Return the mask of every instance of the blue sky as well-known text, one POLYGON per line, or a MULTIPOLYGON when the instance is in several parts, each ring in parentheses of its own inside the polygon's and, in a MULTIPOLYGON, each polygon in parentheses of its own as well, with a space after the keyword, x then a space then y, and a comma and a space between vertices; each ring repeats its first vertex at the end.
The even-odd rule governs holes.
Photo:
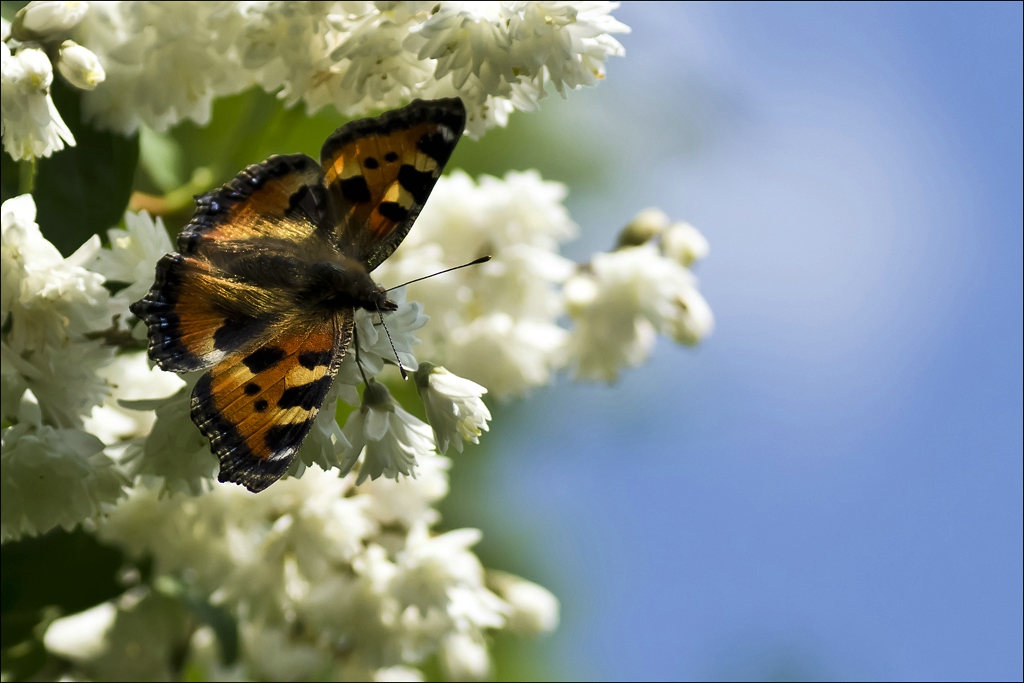
MULTIPOLYGON (((590 133, 617 161, 612 191, 573 193, 569 205, 585 232, 569 254, 581 258, 610 244, 617 229, 638 209, 654 204, 697 225, 711 241, 712 253, 697 271, 717 318, 717 332, 697 351, 660 344, 650 365, 626 374, 613 388, 563 382, 506 411, 485 484, 494 520, 510 520, 509 528, 526 529, 536 571, 563 599, 564 625, 547 645, 565 675, 610 678, 1022 678, 1022 667, 1022 109, 1022 5, 627 5, 615 14, 632 27, 625 59, 610 62, 607 81, 552 110, 590 133)), ((501 523, 484 530, 501 537, 501 523)))

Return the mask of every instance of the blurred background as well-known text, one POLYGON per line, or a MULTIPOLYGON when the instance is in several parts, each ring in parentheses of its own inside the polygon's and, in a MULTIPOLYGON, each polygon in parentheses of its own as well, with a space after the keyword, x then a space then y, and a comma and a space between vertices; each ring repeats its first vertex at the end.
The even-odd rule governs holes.
MULTIPOLYGON (((581 262, 614 244, 615 235, 638 210, 653 205, 694 224, 710 239, 712 254, 696 268, 718 328, 697 351, 662 342, 650 362, 610 387, 561 381, 519 402, 496 406, 492 431, 481 446, 456 457, 443 527, 482 527, 484 564, 517 573, 549 587, 562 599, 562 627, 534 643, 497 637, 498 678, 703 679, 1022 679, 1022 448, 1022 226, 1022 5, 1012 4, 729 5, 626 3, 614 15, 634 29, 600 87, 547 98, 538 114, 513 114, 509 127, 460 144, 450 165, 478 174, 535 167, 570 187, 568 205, 582 232, 566 253, 581 262)), ((218 101, 210 127, 181 124, 168 136, 145 131, 137 142, 79 127, 76 97, 55 80, 54 97, 80 144, 41 164, 36 186, 66 200, 41 205, 39 223, 65 254, 121 217, 132 182, 78 173, 95 187, 68 187, 67 164, 105 164, 134 175, 134 188, 158 195, 186 186, 163 212, 173 232, 192 214, 190 180, 204 188, 275 152, 315 152, 342 119, 327 109, 311 119, 256 91, 218 101)), ((63 614, 83 609, 124 590, 112 578, 124 559, 81 531, 4 545, 4 652, 32 629, 57 589, 63 614)), ((4 154, 4 198, 17 175, 4 154)))
POLYGON ((614 388, 562 382, 496 414, 486 453, 458 457, 446 523, 483 526, 485 561, 541 581, 563 599, 562 628, 532 650, 510 644, 503 674, 535 666, 534 675, 612 679, 1022 679, 1022 5, 693 5, 626 3, 614 14, 634 30, 622 39, 628 56, 611 62, 600 87, 546 100, 540 115, 514 115, 510 128, 461 147, 463 166, 493 172, 533 165, 570 186, 569 206, 583 233, 567 252, 578 261, 612 245, 616 232, 639 209, 653 204, 703 230, 713 249, 696 271, 717 319, 717 331, 695 352, 663 342, 649 365, 625 374, 614 388))

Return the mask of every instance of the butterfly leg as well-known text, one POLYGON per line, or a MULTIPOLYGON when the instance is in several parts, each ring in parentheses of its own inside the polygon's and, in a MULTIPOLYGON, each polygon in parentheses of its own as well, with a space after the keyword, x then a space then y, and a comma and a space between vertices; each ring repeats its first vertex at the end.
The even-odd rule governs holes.
POLYGON ((359 352, 358 329, 354 324, 352 329, 353 335, 353 344, 355 352, 356 363, 365 386, 369 386, 368 380, 365 374, 361 361, 359 352))

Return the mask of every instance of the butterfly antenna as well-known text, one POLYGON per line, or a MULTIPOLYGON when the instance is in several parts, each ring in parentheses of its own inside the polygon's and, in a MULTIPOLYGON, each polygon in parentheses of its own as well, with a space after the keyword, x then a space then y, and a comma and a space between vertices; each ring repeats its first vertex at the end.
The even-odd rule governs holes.
POLYGON ((389 331, 384 321, 383 315, 379 307, 377 309, 380 321, 385 330, 398 364, 403 380, 407 380, 408 376, 395 347, 389 331))
POLYGON ((430 278, 456 270, 470 266, 484 263, 488 261, 492 258, 490 255, 486 255, 464 264, 450 268, 425 276, 414 279, 397 286, 389 288, 385 291, 389 291, 430 278))

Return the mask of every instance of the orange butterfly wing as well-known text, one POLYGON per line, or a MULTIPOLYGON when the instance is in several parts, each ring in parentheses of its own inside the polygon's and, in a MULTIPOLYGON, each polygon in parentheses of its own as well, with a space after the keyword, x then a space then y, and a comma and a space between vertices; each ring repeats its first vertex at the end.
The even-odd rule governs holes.
POLYGON ((240 483, 253 492, 262 490, 281 477, 290 465, 310 429, 331 386, 352 335, 353 309, 348 309, 337 315, 326 315, 314 320, 298 315, 284 326, 286 331, 261 343, 255 350, 227 358, 201 377, 192 391, 191 418, 209 439, 221 462, 219 481, 240 483))
POLYGON ((279 324, 289 302, 278 292, 239 281, 205 261, 176 254, 166 254, 157 264, 155 282, 149 293, 141 300, 132 304, 129 310, 147 324, 149 340, 149 355, 162 369, 181 373, 206 369, 228 356, 251 347, 272 328, 279 324))
POLYGON ((461 135, 465 125, 465 109, 460 99, 454 98, 432 101, 416 100, 407 107, 389 112, 375 119, 360 120, 343 126, 328 138, 321 150, 321 162, 338 225, 332 241, 340 251, 365 264, 367 271, 372 271, 394 251, 407 234, 426 201, 461 135))

